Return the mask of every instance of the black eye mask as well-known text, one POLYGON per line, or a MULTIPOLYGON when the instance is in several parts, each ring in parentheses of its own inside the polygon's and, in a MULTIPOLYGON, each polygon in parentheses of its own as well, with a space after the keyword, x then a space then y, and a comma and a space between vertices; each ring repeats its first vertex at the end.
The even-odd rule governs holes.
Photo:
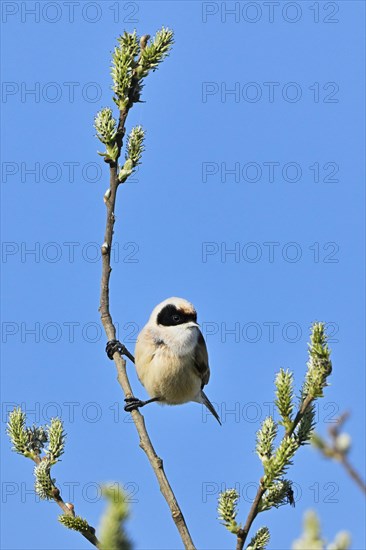
POLYGON ((160 311, 157 317, 157 321, 158 325, 169 326, 175 326, 187 323, 191 321, 196 322, 197 318, 197 313, 186 313, 181 310, 176 308, 176 306, 172 304, 168 304, 160 311))

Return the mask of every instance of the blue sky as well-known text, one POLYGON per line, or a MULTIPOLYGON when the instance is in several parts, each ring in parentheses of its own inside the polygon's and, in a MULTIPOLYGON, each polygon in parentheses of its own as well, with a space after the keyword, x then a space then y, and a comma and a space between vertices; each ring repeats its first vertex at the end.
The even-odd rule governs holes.
MULTIPOLYGON (((194 302, 208 344, 212 376, 206 393, 218 407, 224 424, 221 428, 195 404, 172 408, 151 405, 143 411, 147 426, 187 520, 195 544, 202 549, 230 549, 235 538, 218 523, 216 508, 218 491, 235 486, 241 494, 239 520, 245 521, 262 470, 254 451, 256 429, 273 407, 273 379, 280 367, 292 369, 299 389, 305 372, 309 328, 314 319, 328 322, 334 368, 330 386, 318 406, 319 432, 323 434, 342 410, 352 413, 346 427, 354 440, 349 460, 363 473, 365 452, 364 295, 364 4, 360 2, 137 2, 2 2, 2 129, 2 273, 2 549, 84 549, 90 545, 79 535, 58 525, 56 504, 34 501, 32 464, 11 452, 5 435, 6 411, 22 402, 30 422, 47 423, 54 414, 62 415, 68 436, 66 454, 53 471, 65 499, 74 501, 77 512, 96 527, 105 505, 98 492, 100 482, 119 481, 132 497, 128 529, 137 549, 174 549, 182 546, 128 415, 123 410, 122 395, 113 365, 104 354, 105 341, 98 315, 100 272, 98 245, 102 243, 105 220, 104 193, 108 185, 108 169, 96 152, 100 145, 94 137, 93 116, 102 107, 112 105, 109 70, 111 49, 122 30, 153 34, 163 25, 174 28, 176 44, 170 57, 146 82, 142 103, 132 108, 127 127, 142 123, 147 133, 143 163, 135 177, 119 190, 111 291, 111 310, 121 337, 132 351, 136 337, 157 302, 176 294, 194 302)), ((269 549, 288 548, 300 532, 304 510, 317 509, 328 541, 340 530, 351 531, 354 549, 365 549, 363 496, 337 464, 325 461, 311 448, 300 449, 289 475, 295 484, 296 508, 284 507, 259 516, 254 526, 268 525, 272 535, 269 549)), ((129 370, 136 395, 145 396, 130 363, 129 370)))

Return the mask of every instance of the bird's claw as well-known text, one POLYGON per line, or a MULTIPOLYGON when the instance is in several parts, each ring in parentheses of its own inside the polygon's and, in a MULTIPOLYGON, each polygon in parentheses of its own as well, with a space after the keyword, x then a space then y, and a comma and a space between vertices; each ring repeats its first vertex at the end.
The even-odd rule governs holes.
POLYGON ((125 346, 119 341, 114 339, 107 342, 105 350, 109 359, 113 360, 113 356, 115 352, 119 352, 121 356, 125 353, 126 349, 125 346))
POLYGON ((131 397, 125 399, 126 404, 124 408, 125 411, 128 412, 133 412, 131 411, 136 410, 140 407, 143 407, 146 403, 135 397, 131 397))

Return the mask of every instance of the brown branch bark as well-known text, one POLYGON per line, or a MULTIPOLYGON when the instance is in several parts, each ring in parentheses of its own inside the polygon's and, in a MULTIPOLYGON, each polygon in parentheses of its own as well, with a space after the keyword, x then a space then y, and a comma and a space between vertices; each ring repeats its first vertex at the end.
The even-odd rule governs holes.
MULTIPOLYGON (((257 492, 257 493, 251 507, 245 523, 244 527, 238 531, 237 535, 237 539, 236 550, 242 550, 248 535, 249 531, 254 520, 258 514, 259 505, 264 494, 266 490, 262 483, 262 478, 261 478, 257 492)), ((308 395, 303 402, 301 407, 297 413, 293 422, 290 428, 286 430, 283 440, 286 438, 291 436, 299 423, 303 417, 307 409, 311 404, 314 399, 311 395, 308 395)))
POLYGON ((262 497, 266 489, 262 486, 262 478, 259 483, 259 487, 256 495, 251 507, 245 524, 243 529, 240 529, 237 535, 237 539, 236 550, 242 550, 244 545, 250 529, 253 522, 258 513, 258 507, 262 497))
MULTIPOLYGON (((170 509, 172 517, 179 532, 182 541, 186 549, 194 550, 195 548, 182 512, 167 478, 163 466, 163 462, 156 453, 148 434, 142 414, 137 410, 133 410, 131 414, 140 439, 140 446, 146 454, 155 474, 161 491, 170 509)), ((104 242, 102 246, 102 270, 100 304, 99 310, 108 341, 116 338, 116 330, 111 316, 109 304, 109 284, 111 271, 110 258, 115 218, 115 205, 118 186, 117 171, 117 163, 110 163, 110 195, 107 201, 107 216, 104 242)), ((113 357, 117 370, 119 383, 124 393, 126 398, 132 397, 132 391, 126 370, 126 362, 119 353, 115 352, 113 357)), ((118 146, 120 152, 125 131, 125 123, 129 108, 120 113, 118 129, 118 146)))

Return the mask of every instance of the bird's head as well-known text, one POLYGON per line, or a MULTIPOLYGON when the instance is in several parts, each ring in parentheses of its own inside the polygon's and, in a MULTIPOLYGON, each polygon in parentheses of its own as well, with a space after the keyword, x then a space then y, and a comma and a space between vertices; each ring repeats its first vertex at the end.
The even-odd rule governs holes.
POLYGON ((173 297, 165 300, 156 306, 153 311, 150 318, 150 322, 154 323, 159 326, 163 326, 167 327, 188 324, 191 326, 197 325, 197 314, 193 304, 182 298, 173 297))

